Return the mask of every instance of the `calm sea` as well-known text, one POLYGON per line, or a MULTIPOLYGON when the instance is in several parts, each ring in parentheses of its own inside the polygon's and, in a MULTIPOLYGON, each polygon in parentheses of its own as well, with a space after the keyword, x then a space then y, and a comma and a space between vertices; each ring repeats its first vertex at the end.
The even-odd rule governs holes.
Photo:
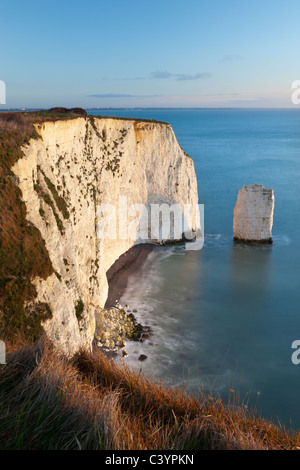
POLYGON ((293 340, 300 340, 300 135, 300 110, 123 110, 91 111, 89 113, 163 120, 172 125, 180 145, 194 160, 198 181, 199 203, 205 204, 205 244, 201 251, 186 251, 182 248, 166 248, 152 255, 138 276, 132 276, 122 302, 137 310, 137 316, 141 322, 152 326, 153 334, 150 341, 130 344, 128 364, 164 382, 171 381, 175 385, 184 386, 193 392, 202 389, 217 393, 227 402, 229 389, 234 389, 242 406, 255 407, 263 416, 300 429, 300 367, 291 362, 293 340), (268 247, 235 245, 232 240, 233 213, 238 191, 242 185, 258 183, 275 189, 275 207, 273 232, 274 244, 268 247), (148 358, 143 364, 137 359, 143 352, 148 358))

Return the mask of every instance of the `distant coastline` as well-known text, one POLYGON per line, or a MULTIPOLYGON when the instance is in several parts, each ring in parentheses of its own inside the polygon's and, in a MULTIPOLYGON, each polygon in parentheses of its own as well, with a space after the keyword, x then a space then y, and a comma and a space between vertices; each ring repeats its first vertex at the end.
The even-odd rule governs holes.
MULTIPOLYGON (((254 111, 262 110, 279 111, 289 111, 287 110, 296 111, 300 111, 300 108, 291 106, 289 107, 81 107, 87 111, 101 111, 128 110, 132 111, 137 110, 151 110, 156 111, 163 110, 161 111, 168 110, 172 111, 181 110, 193 110, 197 111, 202 110, 208 111, 221 110, 230 110, 237 111, 241 110, 254 111)), ((0 109, 0 112, 25 112, 44 111, 48 109, 48 107, 38 108, 29 108, 25 107, 19 108, 4 108, 0 109)))

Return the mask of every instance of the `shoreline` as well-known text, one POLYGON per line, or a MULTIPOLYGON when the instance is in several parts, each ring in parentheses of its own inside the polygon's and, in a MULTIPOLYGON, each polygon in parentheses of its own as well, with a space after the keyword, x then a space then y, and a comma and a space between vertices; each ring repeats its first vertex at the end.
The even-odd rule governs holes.
POLYGON ((119 302, 127 287, 129 276, 135 273, 142 268, 148 257, 158 246, 146 243, 144 244, 135 245, 119 257, 106 273, 109 287, 107 299, 104 308, 107 309, 115 307, 119 302))
MULTIPOLYGON (((105 311, 110 309, 119 308, 120 300, 127 288, 129 276, 141 270, 149 255, 158 247, 149 243, 143 244, 135 245, 117 259, 107 272, 108 290, 108 295, 104 307, 105 311)), ((101 348, 107 358, 116 359, 119 355, 116 349, 108 349, 102 346, 101 348)), ((97 350, 97 342, 95 338, 93 340, 93 351, 97 350)), ((143 331, 143 326, 136 322, 136 325, 140 326, 142 329, 142 333, 149 334, 149 329, 143 331)))

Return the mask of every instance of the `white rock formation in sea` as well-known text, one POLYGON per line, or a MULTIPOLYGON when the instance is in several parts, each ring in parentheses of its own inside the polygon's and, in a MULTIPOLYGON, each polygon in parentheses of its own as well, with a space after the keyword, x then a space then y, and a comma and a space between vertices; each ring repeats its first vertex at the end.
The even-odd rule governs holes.
MULTIPOLYGON (((95 329, 95 313, 98 307, 104 307, 108 292, 106 272, 121 255, 138 241, 127 234, 127 229, 135 230, 132 220, 137 217, 138 212, 123 222, 122 236, 104 239, 96 236, 104 216, 99 204, 110 204, 116 208, 126 200, 129 208, 132 204, 144 204, 147 208, 154 203, 178 204, 182 209, 187 203, 192 208, 187 223, 191 233, 198 233, 200 229, 197 183, 193 161, 180 147, 170 125, 162 123, 112 118, 81 117, 74 119, 40 123, 35 126, 41 138, 32 140, 23 147, 24 158, 18 160, 12 169, 18 180, 27 209, 27 217, 41 232, 55 272, 45 280, 38 278, 33 280, 38 295, 36 301, 46 302, 52 310, 53 318, 45 322, 44 327, 47 334, 57 347, 65 353, 72 355, 81 347, 91 347, 95 329)), ((117 210, 117 230, 120 221, 117 210)), ((110 236, 115 232, 112 226, 110 236)))
POLYGON ((268 189, 258 183, 253 185, 244 185, 239 191, 234 213, 233 230, 235 240, 253 243, 272 243, 272 237, 273 217, 275 200, 273 189, 268 189))

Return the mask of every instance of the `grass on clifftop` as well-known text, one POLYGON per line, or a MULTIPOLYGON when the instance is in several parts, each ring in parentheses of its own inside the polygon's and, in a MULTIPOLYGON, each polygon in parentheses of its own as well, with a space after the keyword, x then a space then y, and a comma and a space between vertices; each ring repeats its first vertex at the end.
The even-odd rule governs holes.
POLYGON ((17 352, 9 352, 6 366, 0 366, 0 449, 52 450, 56 449, 135 450, 234 450, 300 449, 299 435, 288 432, 261 419, 234 403, 224 406, 220 399, 201 394, 197 398, 179 390, 152 382, 109 359, 99 350, 94 354, 83 352, 70 360, 54 352, 49 344, 41 342, 34 346, 26 346, 17 352))

